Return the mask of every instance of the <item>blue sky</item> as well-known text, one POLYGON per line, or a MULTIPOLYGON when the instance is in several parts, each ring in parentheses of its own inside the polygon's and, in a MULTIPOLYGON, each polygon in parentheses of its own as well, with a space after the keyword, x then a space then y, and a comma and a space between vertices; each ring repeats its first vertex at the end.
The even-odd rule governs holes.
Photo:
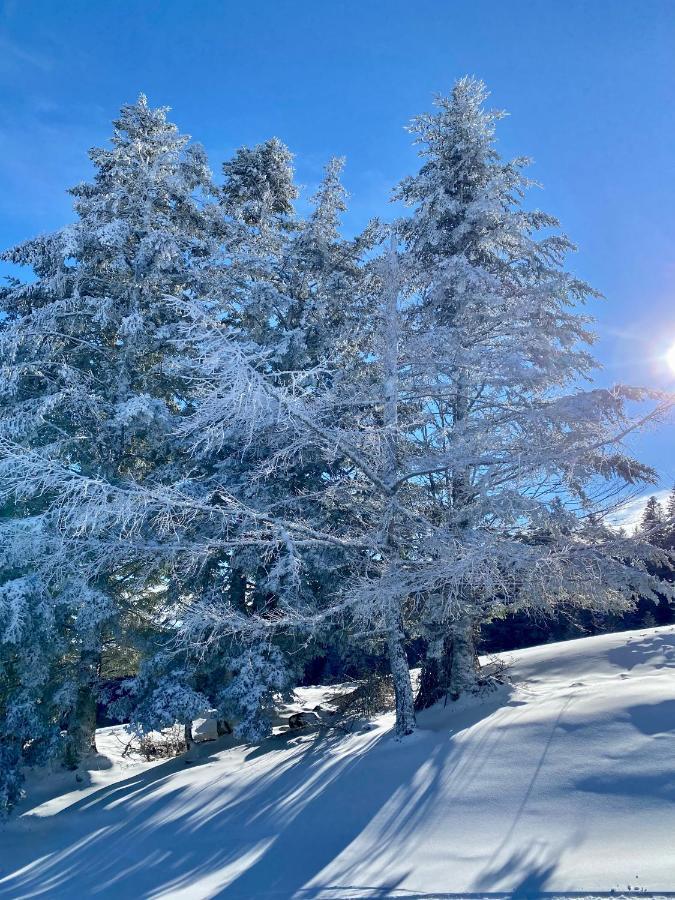
MULTIPOLYGON (((373 214, 387 216, 391 186, 417 164, 404 123, 430 106, 434 92, 447 92, 456 78, 468 72, 486 80, 495 104, 512 113, 499 130, 499 147, 504 155, 527 154, 535 159, 531 174, 544 185, 532 202, 557 215, 580 249, 570 265, 608 298, 592 310, 598 317, 597 355, 605 367, 599 380, 675 386, 660 356, 675 338, 675 6, 673 0, 337 0, 133 0, 0 0, 0 245, 5 246, 68 222, 72 218, 66 188, 89 175, 88 147, 105 142, 118 107, 144 91, 154 105, 171 105, 175 122, 207 147, 214 168, 238 146, 277 135, 295 151, 298 179, 311 190, 331 153, 347 156, 346 182, 353 199, 346 226, 355 231, 373 214)), ((632 442, 641 457, 659 468, 665 488, 675 482, 675 426, 669 424, 632 442)))

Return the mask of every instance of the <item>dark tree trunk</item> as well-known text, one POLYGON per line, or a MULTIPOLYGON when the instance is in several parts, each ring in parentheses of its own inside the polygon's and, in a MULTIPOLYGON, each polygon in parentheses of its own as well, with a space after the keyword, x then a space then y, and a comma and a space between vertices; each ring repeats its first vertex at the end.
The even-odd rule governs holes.
POLYGON ((408 663, 404 645, 404 631, 399 616, 391 614, 387 626, 387 645, 395 696, 396 716, 396 734, 398 738, 411 734, 415 729, 414 701, 408 663))
POLYGON ((450 689, 452 662, 452 640, 450 635, 432 638, 428 643, 426 655, 422 664, 420 681, 414 707, 419 711, 428 708, 447 695, 450 689))
POLYGON ((239 610, 244 610, 246 603, 247 577, 244 572, 236 568, 231 563, 230 578, 230 586, 229 590, 230 596, 230 601, 235 608, 239 610))
POLYGON ((426 709, 446 696, 455 701, 465 692, 475 690, 478 665, 478 660, 475 648, 473 623, 468 620, 460 620, 450 625, 436 627, 436 632, 428 639, 426 656, 423 662, 419 687, 414 707, 418 710, 426 709))
POLYGON ((197 752, 197 743, 194 739, 192 731, 192 721, 184 722, 184 731, 185 749, 186 751, 183 756, 183 760, 186 765, 189 765, 196 761, 198 755, 197 752))
POLYGON ((450 675, 450 697, 453 701, 458 699, 462 694, 476 690, 478 685, 478 657, 475 645, 474 624, 468 620, 460 620, 454 625, 452 643, 453 648, 450 675))
POLYGON ((96 744, 97 702, 96 688, 100 667, 100 652, 83 652, 80 662, 80 685, 78 689, 75 705, 70 714, 67 729, 66 744, 64 752, 64 765, 75 770, 86 756, 97 751, 96 744))

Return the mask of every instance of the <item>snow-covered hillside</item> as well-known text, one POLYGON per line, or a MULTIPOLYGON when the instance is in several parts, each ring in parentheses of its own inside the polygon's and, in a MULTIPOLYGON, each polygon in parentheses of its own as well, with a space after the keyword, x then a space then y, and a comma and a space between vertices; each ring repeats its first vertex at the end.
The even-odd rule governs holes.
MULTIPOLYGON (((630 890, 675 894, 675 628, 668 627, 543 646, 510 654, 513 688, 472 709, 435 708, 420 716, 418 733, 398 744, 391 736, 392 717, 384 716, 357 735, 278 734, 260 746, 236 745, 231 737, 200 747, 199 758, 189 767, 181 759, 149 765, 120 761, 121 746, 115 728, 99 735, 108 756, 78 784, 71 772, 34 786, 30 800, 0 832, 0 897, 221 897, 257 900, 290 898, 543 896, 558 892, 625 893, 630 890)), ((310 691, 304 701, 316 703, 316 691, 310 691)))

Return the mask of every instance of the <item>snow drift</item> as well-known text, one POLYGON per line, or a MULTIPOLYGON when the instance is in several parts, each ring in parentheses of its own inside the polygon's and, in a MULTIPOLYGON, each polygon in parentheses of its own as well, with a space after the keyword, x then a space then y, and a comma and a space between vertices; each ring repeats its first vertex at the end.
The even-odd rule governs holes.
MULTIPOLYGON (((71 772, 34 785, 30 803, 0 829, 0 896, 198 898, 292 898, 524 896, 649 892, 662 897, 675 888, 675 628, 670 627, 595 637, 507 653, 513 687, 473 707, 438 706, 420 715, 418 732, 400 742, 393 740, 393 716, 383 716, 357 734, 342 735, 325 732, 279 733, 259 746, 238 744, 230 737, 200 747, 195 762, 187 767, 184 760, 133 765, 122 759, 115 728, 99 734, 105 752, 77 782, 71 772)), ((311 688, 298 703, 314 706, 322 691, 311 688)))

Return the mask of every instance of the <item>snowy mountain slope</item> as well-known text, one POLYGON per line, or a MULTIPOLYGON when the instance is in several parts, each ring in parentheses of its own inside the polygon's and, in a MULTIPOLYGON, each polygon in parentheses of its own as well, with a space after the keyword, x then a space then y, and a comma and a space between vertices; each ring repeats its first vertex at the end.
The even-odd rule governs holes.
MULTIPOLYGON (((102 733, 111 768, 90 773, 91 784, 73 785, 72 775, 58 776, 72 789, 52 799, 33 793, 31 806, 0 829, 0 897, 29 897, 270 898, 537 896, 635 890, 675 894, 675 628, 667 627, 543 646, 510 654, 513 689, 472 709, 436 708, 420 716, 418 733, 398 744, 391 737, 392 716, 382 716, 372 729, 348 736, 277 735, 258 747, 235 745, 231 738, 200 747, 200 758, 190 767, 181 760, 121 767, 115 729, 102 733)), ((320 692, 311 689, 302 700, 313 706, 320 692)))

